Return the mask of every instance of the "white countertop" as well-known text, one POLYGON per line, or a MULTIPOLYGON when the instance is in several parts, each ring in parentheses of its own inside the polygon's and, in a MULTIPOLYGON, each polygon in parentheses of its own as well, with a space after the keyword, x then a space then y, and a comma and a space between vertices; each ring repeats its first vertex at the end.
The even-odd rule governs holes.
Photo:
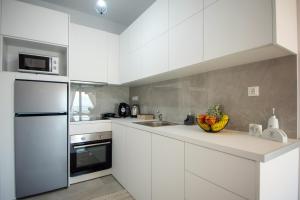
POLYGON ((206 133, 196 125, 194 126, 177 125, 173 126, 155 127, 150 127, 133 123, 134 122, 138 121, 137 119, 127 118, 125 119, 111 119, 112 123, 116 123, 130 127, 135 128, 168 137, 193 144, 212 149, 230 154, 252 160, 263 162, 265 162, 277 157, 284 153, 296 148, 299 147, 300 142, 297 140, 291 139, 290 138, 286 144, 248 135, 248 132, 243 132, 228 130, 224 130, 219 133, 206 133))
POLYGON ((95 120, 91 121, 71 121, 70 124, 73 125, 89 124, 102 123, 111 123, 111 120, 95 120))

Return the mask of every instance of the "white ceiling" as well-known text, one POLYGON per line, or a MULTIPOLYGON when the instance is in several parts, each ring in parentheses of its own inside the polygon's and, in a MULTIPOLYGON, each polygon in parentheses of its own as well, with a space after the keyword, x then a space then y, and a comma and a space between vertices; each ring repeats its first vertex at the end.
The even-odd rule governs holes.
POLYGON ((95 7, 97 0, 41 0, 43 1, 65 7, 80 11, 91 15, 96 15, 100 17, 101 18, 105 18, 108 20, 127 26, 129 25, 145 11, 155 0, 106 0, 108 9, 108 12, 106 16, 101 16, 96 13, 95 8, 95 7))

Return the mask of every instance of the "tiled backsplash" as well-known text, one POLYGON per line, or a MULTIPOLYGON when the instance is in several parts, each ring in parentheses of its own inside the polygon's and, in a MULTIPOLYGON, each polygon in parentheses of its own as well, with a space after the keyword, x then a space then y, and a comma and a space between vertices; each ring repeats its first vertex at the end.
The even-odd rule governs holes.
POLYGON ((289 56, 280 58, 248 64, 240 66, 204 73, 188 77, 171 80, 140 86, 130 88, 130 96, 139 96, 139 103, 141 107, 141 112, 146 113, 153 113, 158 108, 163 114, 165 120, 179 122, 183 122, 186 116, 189 112, 198 113, 205 113, 210 105, 218 103, 224 105, 225 111, 230 117, 230 123, 227 128, 236 130, 247 131, 249 123, 255 123, 262 124, 266 129, 267 121, 272 112, 272 107, 276 107, 276 114, 279 119, 280 127, 288 133, 289 137, 296 137, 297 123, 297 69, 296 56, 289 56), (256 97, 248 97, 248 86, 260 86, 260 96, 256 97))

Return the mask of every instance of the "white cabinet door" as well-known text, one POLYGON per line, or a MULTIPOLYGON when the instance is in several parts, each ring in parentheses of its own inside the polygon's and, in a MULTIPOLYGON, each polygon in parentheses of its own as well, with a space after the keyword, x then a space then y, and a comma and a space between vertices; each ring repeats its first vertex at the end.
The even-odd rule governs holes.
POLYGON ((180 23, 188 18, 203 10, 203 4, 204 0, 170 0, 169 3, 169 10, 170 14, 169 15, 169 19, 170 27, 172 27, 180 23))
POLYGON ((185 170, 186 170, 208 181, 224 188, 248 199, 255 199, 256 191, 256 175, 257 171, 256 162, 238 157, 228 154, 217 151, 212 150, 195 145, 185 143, 185 170))
POLYGON ((143 77, 147 77, 153 75, 159 74, 168 71, 168 33, 166 33, 156 38, 148 43, 142 50, 142 60, 143 70, 142 68, 143 77))
POLYGON ((121 55, 121 62, 123 62, 120 68, 120 77, 121 83, 124 83, 133 81, 142 78, 142 51, 137 51, 123 55, 121 55))
POLYGON ((111 84, 120 84, 119 75, 119 60, 120 62, 119 55, 119 36, 115 34, 107 33, 107 37, 108 53, 107 75, 107 82, 111 84))
POLYGON ((208 7, 209 6, 218 1, 220 0, 204 0, 204 8, 208 7))
POLYGON ((129 29, 125 30, 128 32, 129 40, 129 46, 128 50, 130 54, 131 53, 137 50, 142 47, 143 39, 143 28, 142 19, 141 17, 137 19, 127 28, 129 29))
POLYGON ((69 50, 70 54, 69 62, 70 74, 70 79, 73 80, 85 81, 98 82, 107 82, 107 48, 107 36, 105 32, 95 29, 75 24, 70 24, 70 46, 69 50))
POLYGON ((142 38, 143 45, 144 45, 151 40, 156 38, 167 31, 168 29, 168 0, 156 0, 151 6, 151 7, 146 10, 141 17, 143 33, 142 35, 143 39, 142 38))
POLYGON ((259 47, 272 43, 273 40, 272 35, 272 0, 253 0, 249 1, 245 0, 219 0, 204 10, 204 59, 208 60, 219 57, 259 47))
POLYGON ((152 134, 152 200, 184 200, 184 143, 180 141, 157 135, 152 134))
POLYGON ((188 172, 186 172, 185 179, 185 186, 186 190, 184 191, 186 192, 185 197, 186 200, 197 200, 201 199, 206 200, 245 200, 245 199, 239 196, 238 196, 231 192, 215 185, 196 176, 188 172))
POLYGON ((0 91, 1 95, 3 95, 1 99, 0 110, 1 129, 0 132, 1 141, 3 141, 0 146, 0 153, 1 151, 0 158, 1 162, 0 171, 0 199, 3 200, 15 199, 15 188, 14 155, 14 80, 15 78, 13 73, 4 72, 0 72, 0 91))
POLYGON ((60 12, 41 7, 26 3, 14 0, 2 0, 2 34, 5 35, 33 40, 63 45, 68 45, 68 39, 69 17, 67 14, 60 12))
POLYGON ((113 140, 112 147, 112 173, 115 178, 119 181, 119 183, 123 185, 123 187, 126 187, 127 180, 126 177, 128 176, 126 170, 126 165, 127 159, 125 156, 127 155, 126 150, 126 145, 125 141, 126 131, 124 127, 120 125, 113 123, 112 124, 112 142, 113 140))
POLYGON ((203 12, 201 12, 172 28, 169 33, 170 34, 169 43, 169 58, 170 62, 169 65, 171 70, 176 69, 194 64, 200 63, 203 59, 203 12))
POLYGON ((125 151, 127 163, 127 183, 126 188, 133 197, 137 200, 151 200, 151 134, 140 130, 126 127, 126 151, 125 151))

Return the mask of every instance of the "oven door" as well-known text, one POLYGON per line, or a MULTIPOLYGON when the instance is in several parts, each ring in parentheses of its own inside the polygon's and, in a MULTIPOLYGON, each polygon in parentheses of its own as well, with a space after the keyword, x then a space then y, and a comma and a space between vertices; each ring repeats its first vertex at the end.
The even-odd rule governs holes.
POLYGON ((51 59, 50 57, 34 55, 23 54, 19 54, 19 71, 30 72, 30 71, 35 72, 50 73, 51 71, 51 59))
POLYGON ((109 140, 105 140, 91 143, 72 144, 71 147, 71 175, 72 177, 84 174, 102 170, 111 168, 112 162, 112 143, 111 139, 109 140))

